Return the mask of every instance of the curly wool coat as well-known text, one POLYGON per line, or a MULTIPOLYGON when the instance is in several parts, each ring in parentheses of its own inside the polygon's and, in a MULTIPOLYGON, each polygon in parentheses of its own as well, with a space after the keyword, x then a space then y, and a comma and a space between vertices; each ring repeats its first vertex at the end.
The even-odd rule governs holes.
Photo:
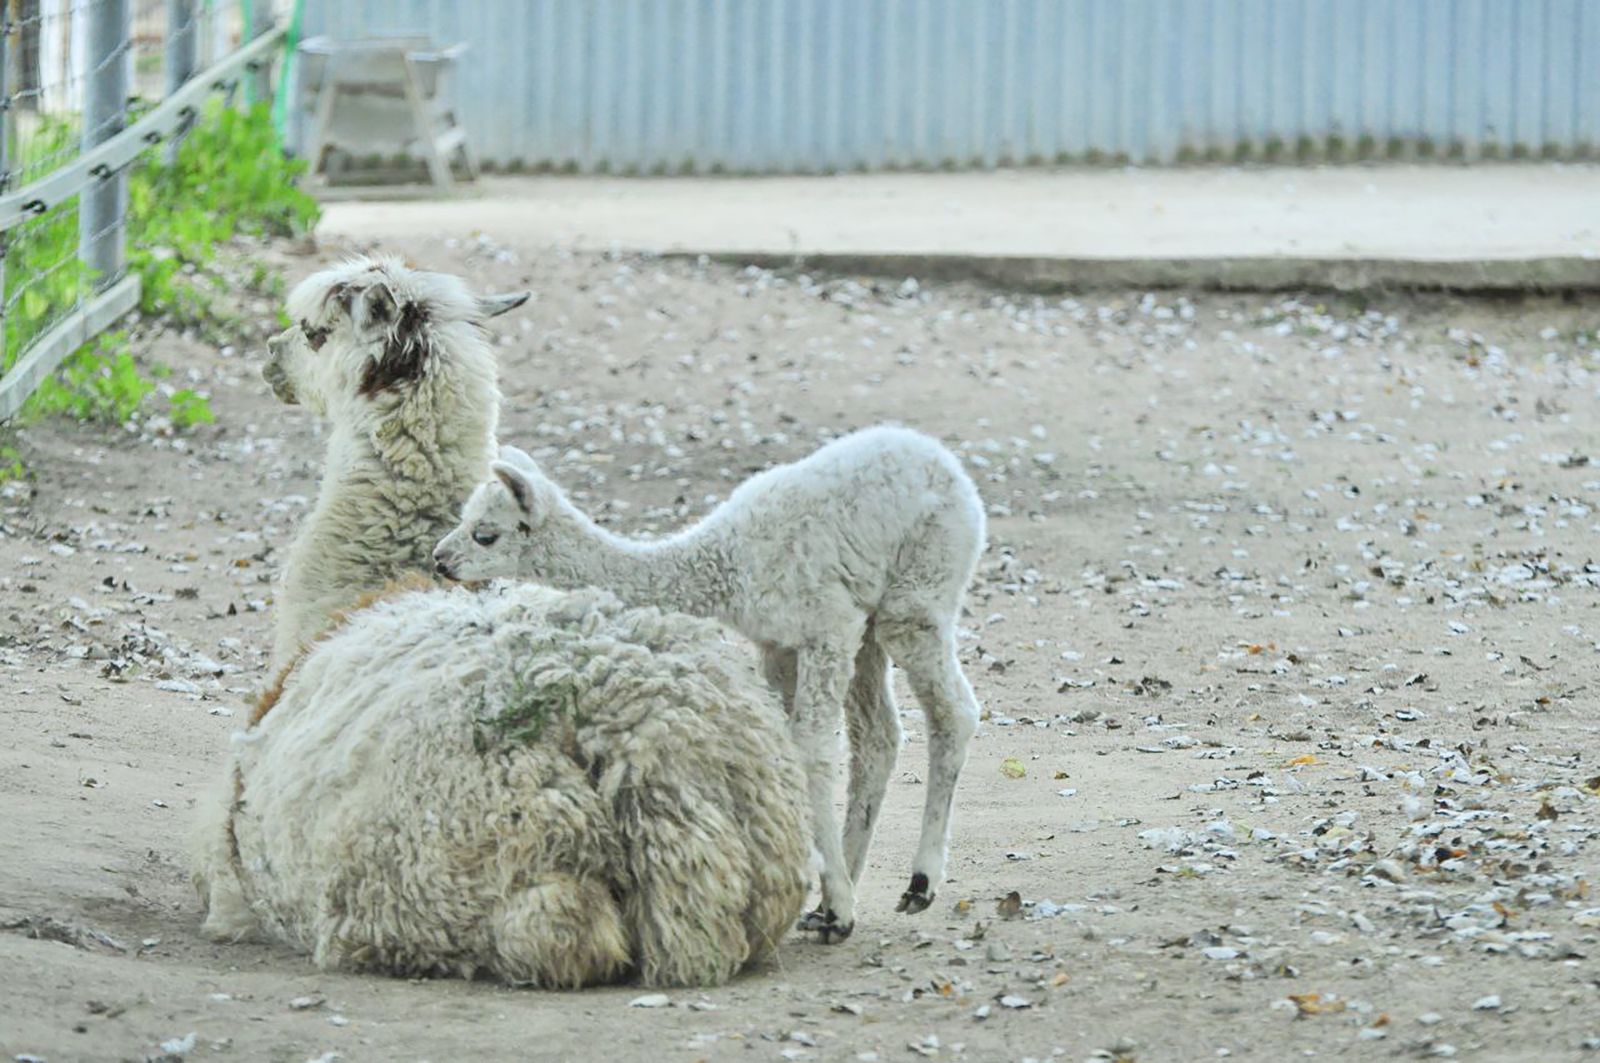
POLYGON ((207 807, 197 834, 194 875, 206 912, 204 932, 219 940, 265 935, 310 951, 319 966, 397 974, 485 974, 514 983, 569 988, 629 978, 660 986, 717 984, 774 950, 801 912, 810 855, 803 776, 777 700, 752 666, 750 649, 711 623, 653 609, 627 609, 603 591, 567 593, 525 585, 405 593, 358 612, 316 644, 293 669, 268 713, 234 741, 221 791, 207 807))

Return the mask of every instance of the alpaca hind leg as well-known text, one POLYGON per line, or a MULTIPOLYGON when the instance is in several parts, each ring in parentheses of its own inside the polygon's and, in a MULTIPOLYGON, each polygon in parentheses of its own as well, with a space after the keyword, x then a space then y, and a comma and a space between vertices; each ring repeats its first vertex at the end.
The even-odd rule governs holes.
POLYGON ((536 883, 510 896, 496 910, 493 925, 496 975, 507 981, 555 989, 573 989, 618 981, 627 973, 632 960, 622 916, 605 880, 551 874, 540 876, 536 883))
POLYGON ((634 940, 636 971, 641 984, 659 986, 712 986, 728 981, 753 954, 744 919, 750 902, 749 853, 730 809, 722 809, 687 786, 626 785, 616 794, 615 815, 629 884, 622 901, 623 916, 634 940))
POLYGON ((814 842, 822 860, 821 905, 801 921, 800 930, 818 933, 823 943, 845 940, 854 929, 854 888, 844 854, 840 827, 834 805, 834 793, 839 754, 837 727, 851 676, 854 651, 859 644, 859 636, 845 648, 837 645, 813 646, 800 651, 797 663, 793 734, 805 768, 814 842))
POLYGON ((951 626, 930 615, 919 619, 887 623, 880 620, 880 636, 891 656, 904 670, 927 719, 929 768, 922 827, 910 883, 896 909, 911 914, 927 909, 944 875, 948 853, 952 806, 956 785, 980 716, 979 704, 959 665, 951 626))
POLYGON ((769 645, 762 645, 761 652, 763 673, 770 687, 780 695, 785 713, 793 720, 797 661, 795 652, 769 645))
POLYGON ((851 750, 851 767, 844 833, 844 850, 852 882, 859 883, 901 741, 901 731, 890 679, 888 657, 876 639, 874 627, 869 623, 855 660, 854 672, 846 698, 845 715, 851 750))

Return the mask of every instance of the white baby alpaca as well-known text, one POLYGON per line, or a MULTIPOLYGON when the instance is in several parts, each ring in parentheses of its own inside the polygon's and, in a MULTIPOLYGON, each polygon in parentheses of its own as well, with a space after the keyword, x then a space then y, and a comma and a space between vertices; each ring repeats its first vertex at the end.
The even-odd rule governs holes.
POLYGON ((331 423, 318 499, 291 546, 277 595, 274 668, 281 670, 326 626, 333 614, 405 572, 429 569, 429 550, 452 524, 460 499, 486 476, 496 450, 495 431, 499 400, 494 356, 480 326, 484 320, 520 305, 529 293, 477 297, 457 277, 411 269, 392 257, 360 258, 312 275, 290 292, 286 308, 292 325, 268 341, 269 359, 262 373, 281 402, 307 405, 331 423))
POLYGON ((520 576, 560 587, 599 586, 634 604, 651 604, 725 621, 762 646, 768 676, 783 693, 806 770, 815 840, 823 861, 822 904, 801 924, 827 941, 847 937, 854 925, 854 892, 899 746, 900 728, 887 669, 890 658, 904 669, 927 718, 930 762, 921 836, 910 882, 898 909, 914 913, 927 907, 946 870, 953 793, 980 708, 956 658, 955 627, 962 599, 984 545, 984 515, 976 489, 954 455, 934 440, 911 430, 880 426, 839 439, 801 461, 754 475, 703 521, 661 541, 629 541, 595 525, 521 452, 505 446, 489 481, 472 492, 459 524, 434 551, 440 574, 462 580, 520 576), (848 805, 842 839, 832 802, 837 756, 835 730, 843 704, 852 755, 848 805))

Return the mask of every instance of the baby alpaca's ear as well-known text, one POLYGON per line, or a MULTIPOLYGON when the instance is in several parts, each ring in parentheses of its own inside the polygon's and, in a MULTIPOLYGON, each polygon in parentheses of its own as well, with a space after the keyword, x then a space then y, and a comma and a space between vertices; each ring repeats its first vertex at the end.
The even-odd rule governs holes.
POLYGON ((498 456, 500 461, 524 469, 532 469, 537 468, 536 464, 528 454, 513 445, 503 443, 499 448, 498 456))
POLYGON ((533 484, 523 472, 514 465, 505 461, 496 461, 491 464, 491 471, 505 486, 523 513, 529 516, 535 516, 533 484))

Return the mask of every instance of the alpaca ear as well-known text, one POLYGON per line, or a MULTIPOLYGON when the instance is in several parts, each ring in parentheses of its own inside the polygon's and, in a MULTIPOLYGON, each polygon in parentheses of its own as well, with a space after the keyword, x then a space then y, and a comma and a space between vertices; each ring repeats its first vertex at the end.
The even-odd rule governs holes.
POLYGON ((531 457, 525 452, 510 444, 502 444, 499 449, 499 460, 521 470, 536 470, 538 467, 531 457))
POLYGON ((360 395, 368 397, 412 383, 422 378, 426 371, 430 347, 427 334, 429 319, 426 309, 414 300, 397 305, 393 292, 384 284, 378 282, 356 296, 352 317, 358 334, 378 333, 383 339, 381 350, 365 367, 358 389, 360 395))
POLYGON ((349 282, 341 282, 331 286, 324 295, 322 302, 324 313, 329 306, 335 306, 347 317, 351 315, 354 301, 356 296, 356 290, 349 282))
POLYGON ((523 305, 531 296, 531 291, 522 291, 490 294, 478 297, 477 306, 479 316, 485 319, 497 316, 523 305))
POLYGON ((530 517, 534 516, 534 491, 532 483, 522 471, 515 466, 505 461, 497 461, 491 464, 491 471, 506 487, 521 510, 530 517))
POLYGON ((349 313, 358 333, 366 333, 372 331, 387 331, 393 324, 399 313, 398 303, 393 293, 386 283, 377 282, 354 292, 348 307, 349 313))

